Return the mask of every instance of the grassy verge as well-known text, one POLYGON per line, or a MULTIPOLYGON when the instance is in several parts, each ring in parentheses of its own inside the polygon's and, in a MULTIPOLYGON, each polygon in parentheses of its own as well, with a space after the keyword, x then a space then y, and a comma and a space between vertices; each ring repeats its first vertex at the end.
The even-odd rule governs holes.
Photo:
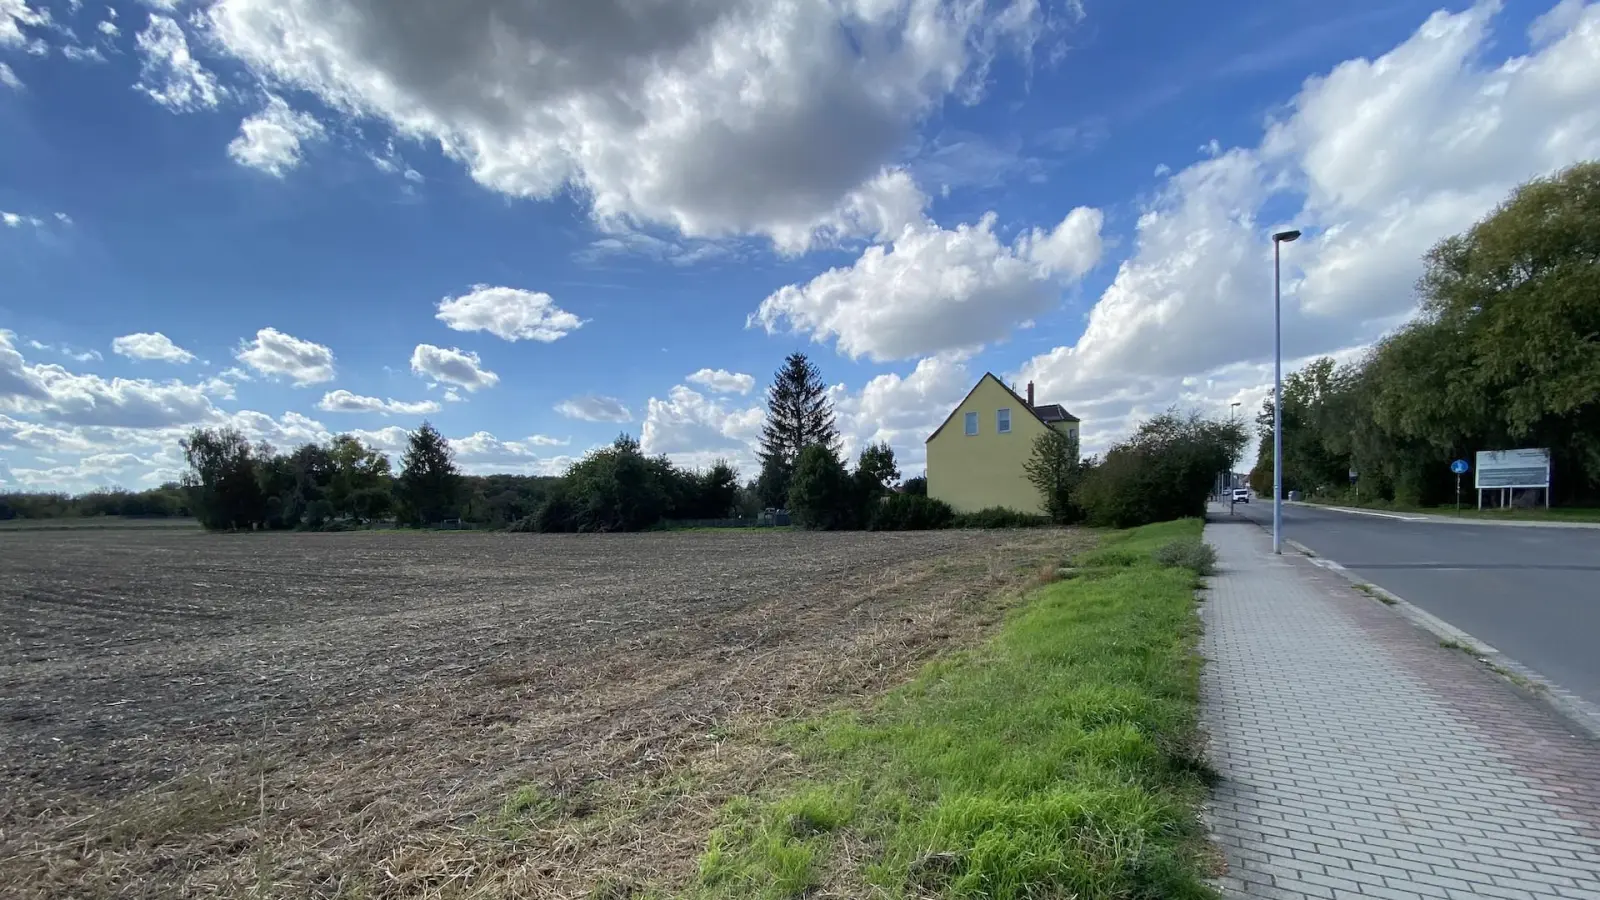
POLYGON ((1200 522, 1190 520, 1114 534, 1097 549, 1072 561, 1072 577, 1037 590, 992 643, 929 665, 918 678, 864 714, 846 713, 792 727, 781 735, 813 777, 767 796, 734 800, 701 859, 696 897, 796 898, 819 890, 834 896, 1034 898, 1208 897, 1204 845, 1195 810, 1205 791, 1205 768, 1196 730, 1199 667, 1193 571, 1156 566, 1151 552, 1173 539, 1199 539, 1200 522))
POLYGON ((103 516, 99 517, 68 517, 45 519, 20 519, 0 520, 0 531, 78 531, 111 530, 185 529, 198 530, 200 526, 196 519, 184 517, 160 518, 103 516))

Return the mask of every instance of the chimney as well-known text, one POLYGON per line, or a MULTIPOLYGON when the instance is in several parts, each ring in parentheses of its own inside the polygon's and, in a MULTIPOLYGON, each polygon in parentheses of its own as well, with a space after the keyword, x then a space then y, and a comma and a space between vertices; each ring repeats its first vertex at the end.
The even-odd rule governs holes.
POLYGON ((1030 408, 1034 407, 1035 403, 1035 398, 1034 383, 1030 380, 1027 384, 1026 392, 1026 397, 1027 403, 1030 408))

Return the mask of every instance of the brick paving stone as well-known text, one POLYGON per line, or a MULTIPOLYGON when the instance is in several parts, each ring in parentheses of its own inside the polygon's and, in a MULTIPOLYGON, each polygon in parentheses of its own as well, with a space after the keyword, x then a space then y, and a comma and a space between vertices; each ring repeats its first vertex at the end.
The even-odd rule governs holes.
POLYGON ((1436 639, 1299 554, 1272 555, 1269 536, 1251 522, 1213 521, 1204 532, 1220 558, 1203 603, 1203 717, 1219 777, 1207 815, 1230 870, 1217 884, 1228 897, 1511 897, 1600 899, 1600 744, 1457 650, 1442 648, 1436 639))

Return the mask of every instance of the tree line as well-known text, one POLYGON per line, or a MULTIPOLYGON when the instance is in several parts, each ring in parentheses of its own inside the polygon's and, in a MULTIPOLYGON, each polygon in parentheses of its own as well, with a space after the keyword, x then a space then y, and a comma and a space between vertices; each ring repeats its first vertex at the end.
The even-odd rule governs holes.
POLYGON ((156 488, 136 492, 118 488, 109 488, 76 495, 60 492, 0 492, 0 520, 21 519, 50 519, 109 516, 154 518, 190 516, 186 494, 178 482, 168 482, 156 488))
POLYGON ((787 510, 794 523, 805 528, 893 530, 1078 523, 1124 526, 1202 513, 1210 485, 1241 448, 1243 432, 1193 415, 1165 414, 1143 425, 1132 437, 1110 448, 1103 459, 1080 460, 1077 439, 1052 430, 1039 438, 1023 473, 1039 490, 1042 511, 995 508, 962 515, 928 494, 925 476, 903 480, 894 452, 886 442, 868 444, 849 466, 842 456, 835 413, 819 368, 802 353, 788 356, 768 392, 757 477, 743 483, 733 464, 719 459, 703 470, 685 469, 664 456, 646 456, 637 440, 626 434, 584 456, 560 476, 464 475, 447 440, 427 421, 410 433, 396 472, 386 454, 347 434, 281 451, 230 428, 194 429, 181 443, 188 469, 180 482, 145 493, 105 492, 76 497, 32 494, 21 515, 190 514, 211 530, 338 530, 389 521, 408 526, 434 526, 454 520, 477 526, 540 532, 637 531, 672 523, 754 518, 764 509, 787 510))
MULTIPOLYGON (((1552 458, 1552 501, 1557 504, 1600 504, 1600 163, 1588 162, 1521 186, 1499 207, 1465 233, 1442 240, 1427 253, 1418 287, 1420 314, 1352 362, 1340 365, 1330 358, 1318 359, 1285 378, 1283 392, 1283 487, 1313 496, 1345 498, 1359 490, 1360 498, 1414 506, 1439 505, 1453 501, 1456 481, 1448 466, 1453 459, 1473 460, 1476 451, 1546 447, 1552 458)), ((1270 494, 1273 477, 1272 401, 1267 400, 1258 419, 1262 441, 1251 484, 1270 494)))

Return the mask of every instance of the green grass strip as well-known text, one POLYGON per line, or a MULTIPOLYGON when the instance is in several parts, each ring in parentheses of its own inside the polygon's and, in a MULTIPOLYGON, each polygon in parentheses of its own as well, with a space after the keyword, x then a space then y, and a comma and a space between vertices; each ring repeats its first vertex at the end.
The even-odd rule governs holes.
POLYGON ((938 661, 866 714, 841 714, 793 727, 782 735, 808 763, 815 778, 771 796, 731 802, 701 861, 697 897, 795 898, 823 888, 854 896, 986 898, 1195 898, 1215 896, 1204 884, 1203 836, 1196 815, 1208 775, 1197 738, 1198 672, 1193 571, 1156 566, 1151 552, 1171 540, 1199 538, 1201 523, 1190 520, 1112 534, 1097 550, 1071 561, 1077 576, 1037 590, 991 643, 938 661))

